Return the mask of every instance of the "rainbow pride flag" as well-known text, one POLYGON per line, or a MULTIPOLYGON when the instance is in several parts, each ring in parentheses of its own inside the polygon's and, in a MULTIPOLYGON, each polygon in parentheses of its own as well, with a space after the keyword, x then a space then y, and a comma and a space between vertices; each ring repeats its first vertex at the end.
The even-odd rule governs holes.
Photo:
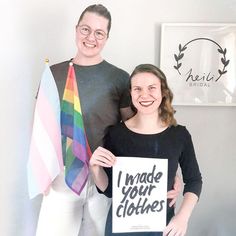
POLYGON ((64 163, 66 168, 65 171, 65 180, 67 184, 75 193, 80 194, 84 187, 88 178, 89 170, 89 160, 91 156, 91 151, 89 146, 87 140, 84 127, 82 114, 78 90, 74 68, 71 61, 69 68, 62 102, 61 107, 61 126, 63 149, 64 163))
POLYGON ((39 89, 35 108, 33 125, 32 134, 29 153, 29 157, 27 165, 28 188, 30 199, 38 195, 38 194, 45 193, 48 189, 53 181, 56 177, 64 168, 62 154, 61 134, 60 123, 60 104, 58 92, 53 76, 49 67, 47 62, 42 77, 39 89))

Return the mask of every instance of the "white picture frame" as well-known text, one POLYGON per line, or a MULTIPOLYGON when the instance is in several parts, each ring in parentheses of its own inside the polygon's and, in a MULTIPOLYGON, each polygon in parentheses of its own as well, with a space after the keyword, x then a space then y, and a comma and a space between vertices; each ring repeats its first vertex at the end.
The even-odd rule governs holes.
POLYGON ((212 24, 198 23, 163 23, 161 26, 161 42, 160 67, 166 75, 169 86, 174 94, 173 105, 192 105, 225 106, 236 106, 236 24, 232 23, 216 23, 212 24))

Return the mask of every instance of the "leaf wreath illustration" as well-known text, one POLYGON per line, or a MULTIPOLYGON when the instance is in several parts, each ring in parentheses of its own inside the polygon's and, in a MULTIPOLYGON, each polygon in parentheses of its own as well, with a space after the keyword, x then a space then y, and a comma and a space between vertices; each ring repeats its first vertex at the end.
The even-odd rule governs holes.
POLYGON ((217 49, 220 54, 222 54, 221 61, 223 65, 223 67, 222 69, 218 69, 219 76, 218 77, 215 81, 218 81, 222 75, 227 73, 226 67, 229 65, 230 60, 228 60, 226 59, 226 55, 227 49, 222 49, 222 48, 218 43, 211 39, 207 38, 197 38, 187 42, 183 47, 180 43, 179 46, 179 52, 178 54, 174 54, 174 58, 176 62, 176 66, 175 64, 174 67, 178 72, 180 76, 181 74, 180 69, 182 65, 181 60, 184 56, 184 52, 187 48, 188 45, 193 42, 199 40, 206 40, 210 41, 218 46, 218 49, 217 49))

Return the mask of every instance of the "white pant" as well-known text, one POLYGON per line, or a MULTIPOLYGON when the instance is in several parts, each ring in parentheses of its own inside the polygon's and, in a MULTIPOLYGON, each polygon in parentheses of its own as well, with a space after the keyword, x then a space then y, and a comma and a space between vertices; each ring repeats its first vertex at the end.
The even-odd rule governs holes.
POLYGON ((110 206, 111 200, 102 194, 99 194, 91 178, 88 181, 80 195, 75 194, 65 183, 64 178, 64 173, 55 179, 48 195, 43 197, 38 223, 36 234, 36 236, 104 236, 105 225, 108 211, 110 206))

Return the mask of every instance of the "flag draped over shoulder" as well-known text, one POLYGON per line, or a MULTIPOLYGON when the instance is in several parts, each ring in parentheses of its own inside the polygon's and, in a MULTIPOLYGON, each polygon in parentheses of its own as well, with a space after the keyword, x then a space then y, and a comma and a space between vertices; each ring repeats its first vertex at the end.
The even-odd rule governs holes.
POLYGON ((53 76, 49 67, 47 62, 42 77, 39 89, 35 108, 33 126, 28 162, 27 167, 29 196, 32 198, 39 194, 47 191, 50 185, 55 178, 63 169, 62 147, 61 140, 60 117, 60 102, 57 88, 53 76))
POLYGON ((65 180, 67 184, 75 193, 80 194, 84 187, 88 178, 89 170, 89 159, 91 155, 91 151, 87 141, 83 121, 78 90, 74 68, 71 61, 69 68, 62 102, 61 111, 61 126, 62 130, 63 150, 64 161, 66 168, 65 176, 65 180))

